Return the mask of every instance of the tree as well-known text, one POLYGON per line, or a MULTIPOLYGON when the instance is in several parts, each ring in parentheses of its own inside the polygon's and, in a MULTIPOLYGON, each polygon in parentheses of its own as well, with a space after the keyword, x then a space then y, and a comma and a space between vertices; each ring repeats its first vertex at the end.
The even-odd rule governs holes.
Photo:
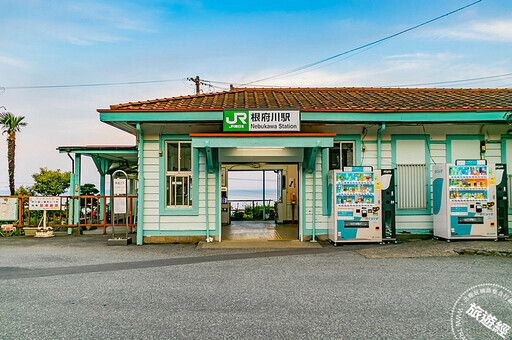
POLYGON ((99 192, 96 188, 94 184, 85 184, 80 186, 80 194, 86 196, 90 196, 98 194, 99 192))
POLYGON ((29 186, 20 186, 19 188, 15 190, 15 195, 24 196, 34 196, 35 194, 33 187, 29 186))
POLYGON ((8 167, 9 184, 10 190, 11 195, 14 195, 15 191, 14 174, 15 165, 15 161, 16 133, 20 131, 21 127, 27 126, 27 122, 23 122, 24 116, 15 117, 12 113, 8 112, 4 112, 0 114, 0 126, 4 132, 1 133, 7 133, 7 139, 8 147, 7 151, 8 167))
POLYGON ((46 168, 40 168, 40 172, 32 175, 35 183, 32 189, 37 193, 44 196, 53 196, 62 194, 69 186, 70 176, 70 172, 63 172, 59 169, 55 170, 49 170, 45 167, 46 168))

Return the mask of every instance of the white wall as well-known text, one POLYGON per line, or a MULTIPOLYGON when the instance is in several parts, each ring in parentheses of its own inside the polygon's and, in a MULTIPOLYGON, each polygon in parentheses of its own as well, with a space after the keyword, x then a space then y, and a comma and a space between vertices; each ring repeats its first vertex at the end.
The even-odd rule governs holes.
MULTIPOLYGON (((160 216, 159 203, 160 180, 159 159, 159 143, 151 143, 145 142, 144 145, 144 203, 143 230, 206 230, 205 179, 205 159, 202 152, 199 153, 199 195, 198 199, 199 209, 199 214, 192 216, 160 216)), ((215 174, 208 174, 208 190, 209 226, 210 230, 215 230, 215 217, 216 213, 215 206, 216 201, 215 192, 215 174)))

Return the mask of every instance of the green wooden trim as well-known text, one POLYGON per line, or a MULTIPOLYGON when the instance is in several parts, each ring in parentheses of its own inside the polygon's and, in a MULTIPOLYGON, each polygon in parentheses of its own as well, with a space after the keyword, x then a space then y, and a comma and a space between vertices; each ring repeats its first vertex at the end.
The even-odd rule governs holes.
POLYGON ((143 236, 144 232, 143 228, 144 206, 144 198, 145 194, 144 189, 144 171, 143 162, 144 150, 143 131, 139 122, 135 125, 139 135, 138 138, 138 193, 137 202, 137 226, 136 245, 143 245, 143 236))
MULTIPOLYGON (((208 191, 208 180, 209 170, 207 166, 205 166, 205 183, 204 187, 205 195, 205 219, 206 227, 205 225, 206 233, 207 240, 210 236, 209 214, 209 210, 208 191)), ((204 150, 205 154, 205 158, 206 157, 207 149, 204 150)))
POLYGON ((199 214, 199 198, 198 200, 199 192, 199 150, 196 148, 192 148, 193 157, 192 174, 192 183, 193 187, 192 208, 167 208, 165 205, 165 142, 175 140, 190 141, 190 137, 183 135, 160 135, 160 150, 163 151, 159 159, 159 212, 160 216, 195 216, 199 214))
POLYGON ((405 229, 397 228, 396 230, 396 234, 397 236, 402 235, 408 235, 410 234, 415 235, 413 234, 420 235, 432 234, 434 229, 411 229, 403 228, 405 229))
POLYGON ((512 139, 512 135, 501 135, 501 141, 500 139, 501 145, 501 163, 507 163, 506 154, 507 149, 506 144, 507 144, 506 141, 510 139, 512 139))
MULTIPOLYGON (((506 122, 510 111, 469 111, 447 112, 428 111, 414 112, 410 111, 404 112, 349 112, 301 111, 301 121, 328 121, 351 122, 434 122, 494 121, 506 122)), ((99 112, 100 121, 105 122, 159 122, 166 121, 170 122, 191 121, 223 121, 223 111, 181 111, 177 112, 167 111, 138 111, 136 112, 99 112)))
MULTIPOLYGON (((138 150, 134 149, 122 150, 106 150, 90 148, 91 149, 79 150, 73 150, 69 151, 69 153, 80 154, 88 155, 93 154, 98 154, 96 155, 103 154, 138 154, 138 150)), ((67 151, 63 150, 58 151, 61 153, 67 153, 67 151)))
POLYGON ((148 144, 156 143, 154 144, 159 143, 161 142, 158 140, 144 140, 144 143, 150 143, 148 144))
POLYGON ((325 216, 329 216, 329 206, 328 202, 329 198, 328 187, 328 149, 324 147, 321 151, 322 161, 321 173, 322 183, 322 215, 325 216))
MULTIPOLYGON (((206 236, 206 230, 144 230, 144 236, 206 236)), ((214 235, 216 236, 219 234, 216 232, 214 233, 210 233, 210 235, 214 235)))
POLYGON ((484 140, 484 136, 480 135, 466 135, 460 134, 462 135, 446 135, 446 163, 450 163, 453 161, 451 155, 452 151, 452 147, 451 142, 454 140, 480 140, 480 141, 484 140))
POLYGON ((93 155, 91 157, 99 173, 99 174, 104 176, 107 172, 109 168, 113 162, 112 160, 101 158, 97 156, 93 155))
POLYGON ((305 231, 307 230, 306 223, 306 173, 302 165, 301 167, 302 176, 301 191, 300 200, 302 208, 301 221, 302 219, 301 225, 302 223, 302 235, 305 235, 305 231))
POLYGON ((381 169, 381 146, 382 142, 381 137, 382 132, 384 131, 386 127, 386 123, 384 122, 382 122, 381 127, 378 129, 377 134, 377 169, 381 169))
MULTIPOLYGON (((429 152, 430 148, 430 135, 391 135, 392 169, 397 169, 396 156, 396 140, 423 140, 425 143, 425 148, 424 152, 426 169, 426 182, 427 186, 426 195, 427 195, 426 200, 427 204, 426 209, 422 210, 399 210, 396 206, 396 215, 431 215, 431 171, 430 156, 429 152)), ((395 192, 398 192, 396 188, 398 181, 395 181, 395 192)))
POLYGON ((429 141, 430 144, 446 144, 446 141, 429 141))
MULTIPOLYGON (((364 144, 375 144, 378 142, 373 140, 367 140, 369 141, 364 141, 364 144)), ((387 140, 381 140, 381 144, 389 144, 391 143, 390 139, 389 141, 387 140)))
POLYGON ((313 198, 312 203, 313 204, 312 211, 312 241, 316 241, 316 170, 314 170, 313 173, 313 183, 312 190, 313 190, 312 194, 313 198))
POLYGON ((192 148, 203 148, 207 147, 214 148, 252 147, 291 147, 295 148, 312 147, 333 147, 333 137, 320 137, 298 136, 296 137, 280 136, 278 137, 192 137, 192 148))
POLYGON ((223 111, 204 111, 202 112, 194 111, 167 112, 141 111, 136 112, 100 112, 100 121, 105 122, 170 122, 193 121, 223 121, 223 111))
POLYGON ((219 236, 220 226, 220 217, 221 213, 220 204, 220 170, 219 166, 216 167, 215 176, 215 180, 216 178, 215 185, 215 212, 216 210, 215 219, 215 234, 219 236))
MULTIPOLYGON (((315 231, 314 231, 316 236, 321 235, 327 235, 329 230, 327 229, 315 229, 315 231)), ((313 230, 311 229, 308 231, 307 229, 306 232, 305 231, 304 235, 313 235, 313 230)))
POLYGON ((380 122, 384 121, 389 122, 443 122, 488 121, 493 121, 506 122, 510 111, 473 111, 445 112, 428 111, 420 112, 330 112, 315 112, 301 111, 301 121, 326 121, 349 122, 380 122))
POLYGON ((316 159, 319 147, 314 147, 310 149, 309 149, 307 153, 308 154, 304 156, 304 160, 307 166, 307 171, 308 173, 312 173, 316 172, 316 159))

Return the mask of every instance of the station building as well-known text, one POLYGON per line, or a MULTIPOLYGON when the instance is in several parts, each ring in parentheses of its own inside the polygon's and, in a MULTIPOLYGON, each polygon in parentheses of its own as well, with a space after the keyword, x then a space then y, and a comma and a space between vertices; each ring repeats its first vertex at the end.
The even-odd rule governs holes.
POLYGON ((297 238, 302 241, 325 238, 328 233, 329 204, 328 171, 346 166, 371 166, 377 169, 396 169, 396 234, 431 234, 433 229, 431 166, 440 163, 451 163, 458 159, 485 159, 490 163, 507 163, 508 172, 512 174, 512 89, 306 88, 231 88, 229 91, 126 103, 98 110, 102 122, 136 136, 137 142, 127 155, 136 162, 138 173, 138 203, 137 244, 211 239, 222 242, 222 200, 230 170, 277 170, 282 176, 281 219, 290 220, 291 213, 297 224, 297 238))

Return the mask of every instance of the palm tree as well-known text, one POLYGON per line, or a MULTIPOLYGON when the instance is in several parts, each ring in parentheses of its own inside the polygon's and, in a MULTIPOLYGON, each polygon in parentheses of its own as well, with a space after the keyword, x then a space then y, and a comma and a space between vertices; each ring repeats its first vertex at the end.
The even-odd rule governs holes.
POLYGON ((7 138, 8 148, 7 152, 8 164, 9 186, 11 195, 14 195, 15 190, 14 179, 15 157, 15 146, 16 132, 20 132, 21 127, 25 127, 28 123, 23 122, 24 116, 15 117, 12 113, 8 112, 0 113, 0 126, 4 132, 1 133, 7 133, 7 138))

